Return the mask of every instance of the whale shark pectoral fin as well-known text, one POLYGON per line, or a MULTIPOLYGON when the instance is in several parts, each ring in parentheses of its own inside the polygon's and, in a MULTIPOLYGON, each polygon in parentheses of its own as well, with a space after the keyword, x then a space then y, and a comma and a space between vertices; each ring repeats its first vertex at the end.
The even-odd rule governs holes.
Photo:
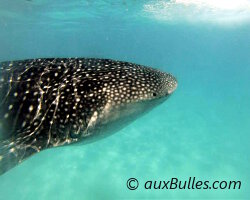
POLYGON ((18 135, 2 141, 0 141, 0 175, 4 173, 10 169, 14 167, 29 157, 39 152, 43 149, 46 149, 46 145, 45 141, 43 142, 37 139, 35 135, 30 135, 27 137, 23 137, 23 135, 18 135))

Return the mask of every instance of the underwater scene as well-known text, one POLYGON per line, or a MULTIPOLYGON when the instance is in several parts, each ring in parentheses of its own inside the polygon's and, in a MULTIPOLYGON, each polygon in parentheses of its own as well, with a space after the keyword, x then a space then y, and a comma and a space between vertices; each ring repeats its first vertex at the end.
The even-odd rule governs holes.
POLYGON ((250 199, 250 8, 250 0, 67 0, 0 0, 0 175, 0 199, 33 199, 40 200, 49 199, 212 199, 250 199), (54 93, 44 94, 44 87, 36 87, 39 80, 42 85, 48 83, 47 91, 59 91, 58 86, 69 87, 60 97, 55 93, 55 101, 51 102, 42 119, 44 127, 34 120, 45 107, 40 102, 47 104, 54 93), (72 116, 84 116, 83 136, 73 131, 75 120, 72 116), (71 130, 59 122, 72 119, 71 130), (101 136, 112 124, 112 134, 101 136), (49 112, 55 105, 54 111, 62 106, 62 112, 49 112), (55 118, 58 122, 57 126, 52 126, 51 118, 55 118), (14 124, 18 124, 26 129, 16 130, 14 124), (85 143, 88 134, 95 140, 85 143), (47 74, 45 81, 38 79, 47 74), (70 139, 65 139, 66 132, 70 135, 70 139), (121 84, 121 91, 115 90, 121 84), (59 80, 66 80, 62 85, 59 80), (39 124, 39 131, 34 127, 39 124), (50 128, 46 130, 46 122, 50 128), (31 118, 33 112, 35 117, 31 118))

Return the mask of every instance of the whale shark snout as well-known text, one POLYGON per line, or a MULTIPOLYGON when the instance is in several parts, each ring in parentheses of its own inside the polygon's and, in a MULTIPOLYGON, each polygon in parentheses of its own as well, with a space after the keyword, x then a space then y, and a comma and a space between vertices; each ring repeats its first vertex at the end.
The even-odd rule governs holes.
POLYGON ((172 75, 168 73, 165 73, 165 87, 167 91, 167 95, 171 94, 176 90, 178 83, 177 84, 177 79, 172 75))
POLYGON ((167 96, 173 93, 176 89, 178 84, 177 85, 177 80, 173 75, 169 73, 161 72, 159 70, 158 74, 159 73, 160 80, 156 80, 160 82, 160 89, 159 87, 158 94, 161 96, 167 96))
POLYGON ((151 97, 151 99, 159 98, 163 98, 172 94, 176 89, 178 84, 177 80, 172 74, 165 72, 152 68, 148 68, 148 70, 146 74, 145 72, 146 80, 149 80, 146 88, 144 89, 149 92, 148 93, 147 95, 151 97))

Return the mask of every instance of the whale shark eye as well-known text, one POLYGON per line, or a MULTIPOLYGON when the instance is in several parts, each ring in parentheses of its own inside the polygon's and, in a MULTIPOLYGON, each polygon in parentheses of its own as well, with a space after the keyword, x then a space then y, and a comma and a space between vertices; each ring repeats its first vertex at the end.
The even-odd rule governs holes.
POLYGON ((155 93, 153 93, 154 98, 156 96, 158 95, 155 93))

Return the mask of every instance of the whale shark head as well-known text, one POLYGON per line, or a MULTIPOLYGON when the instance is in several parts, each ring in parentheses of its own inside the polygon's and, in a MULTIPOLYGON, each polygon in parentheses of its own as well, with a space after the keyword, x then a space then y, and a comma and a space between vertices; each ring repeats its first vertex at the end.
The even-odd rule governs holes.
POLYGON ((158 105, 165 101, 173 92, 177 86, 177 80, 173 75, 160 71, 156 69, 144 66, 124 62, 122 63, 118 63, 118 67, 112 73, 108 72, 105 75, 109 81, 103 83, 101 88, 97 91, 105 91, 103 98, 104 103, 100 110, 95 112, 92 117, 93 120, 89 119, 88 134, 83 136, 95 135, 95 139, 98 139, 98 136, 103 137, 117 131, 158 105))

